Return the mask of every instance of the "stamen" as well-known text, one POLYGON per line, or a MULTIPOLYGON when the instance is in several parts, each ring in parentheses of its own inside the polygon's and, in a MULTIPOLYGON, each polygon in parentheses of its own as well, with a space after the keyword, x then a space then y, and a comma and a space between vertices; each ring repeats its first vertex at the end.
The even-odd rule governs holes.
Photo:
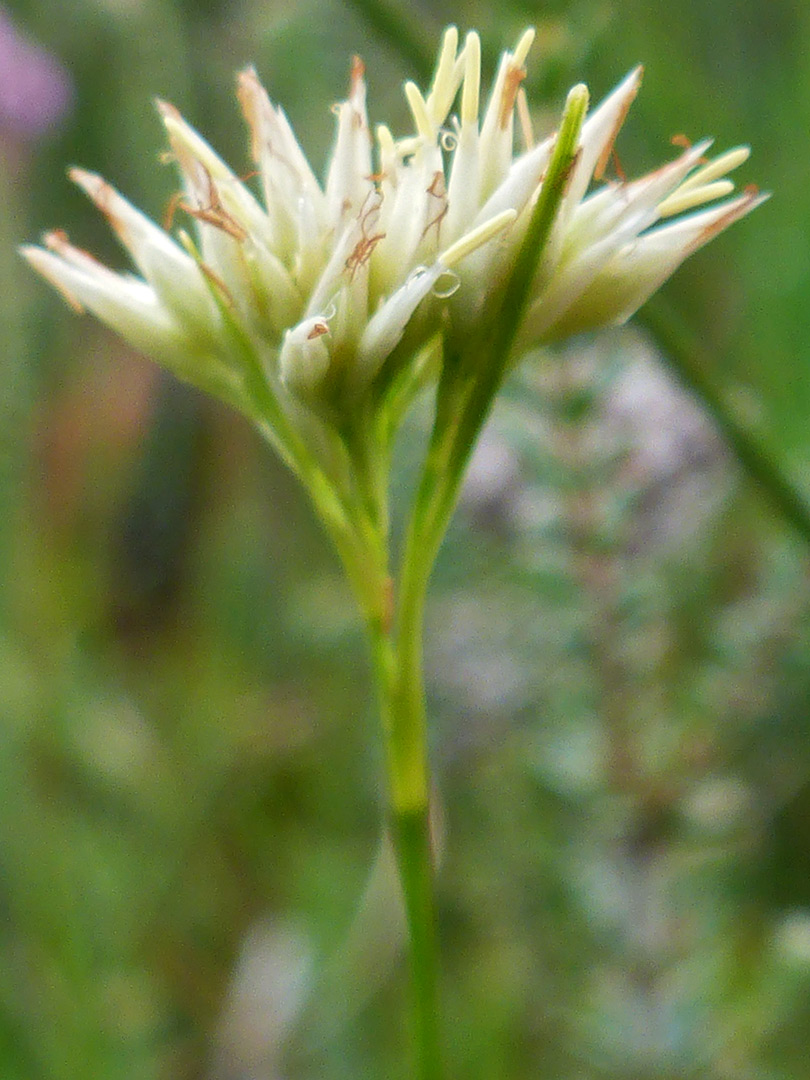
POLYGON ((435 126, 430 118, 425 100, 415 83, 407 81, 404 88, 406 97, 413 116, 416 128, 420 136, 432 141, 435 134, 435 126))
POLYGON ((461 121, 463 125, 477 125, 479 110, 481 47, 478 33, 472 32, 467 35, 464 52, 465 60, 465 70, 462 96, 461 121))
POLYGON ((512 224, 518 215, 514 209, 507 209, 466 234, 453 244, 439 257, 439 261, 448 269, 456 265, 463 259, 493 238, 512 224))
POLYGON ((535 29, 530 27, 522 35, 515 49, 513 56, 513 62, 516 67, 523 67, 536 35, 535 29))
POLYGON ((440 54, 432 86, 426 102, 427 111, 436 126, 443 122, 450 108, 457 86, 454 78, 454 74, 458 44, 458 29, 454 26, 449 26, 444 34, 440 54))
POLYGON ((734 184, 725 178, 707 184, 689 188, 685 191, 683 185, 658 206, 658 212, 661 217, 669 217, 705 204, 712 201, 723 198, 733 192, 734 184))
POLYGON ((396 151, 394 138, 389 128, 383 124, 379 124, 376 129, 376 135, 379 148, 379 165, 380 173, 383 178, 387 176, 389 169, 394 169, 396 151))
POLYGON ((726 175, 744 163, 750 156, 751 151, 749 146, 741 146, 726 152, 696 171, 683 182, 679 190, 683 191, 707 184, 726 175))

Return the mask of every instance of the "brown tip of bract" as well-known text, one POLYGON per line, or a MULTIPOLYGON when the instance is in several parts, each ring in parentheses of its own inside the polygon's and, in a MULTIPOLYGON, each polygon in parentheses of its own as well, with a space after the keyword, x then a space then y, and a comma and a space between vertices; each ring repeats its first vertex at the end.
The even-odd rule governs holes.
POLYGON ((505 130, 512 115, 516 99, 521 85, 526 76, 526 69, 511 64, 505 76, 498 119, 501 130, 505 130))
POLYGON ((65 230, 59 229, 54 229, 43 234, 43 242, 48 249, 57 253, 62 254, 70 245, 69 238, 65 230))
POLYGON ((760 193, 754 184, 749 186, 740 196, 726 204, 726 210, 702 230, 691 246, 690 253, 696 251, 735 222, 769 199, 771 192, 760 193))
POLYGON ((104 200, 105 194, 111 190, 110 186, 97 174, 83 169, 74 165, 67 170, 68 178, 79 187, 99 206, 104 200))
POLYGON ((43 242, 46 248, 75 265, 85 264, 84 268, 88 270, 96 268, 107 269, 102 262, 91 253, 71 243, 67 233, 62 229, 54 229, 43 234, 43 242))
POLYGON ((362 58, 358 55, 353 55, 350 78, 352 90, 364 77, 366 68, 362 58))
POLYGON ((172 104, 160 98, 155 98, 155 105, 159 114, 164 120, 168 119, 179 120, 182 118, 179 110, 172 104))
MULTIPOLYGON (((18 249, 20 253, 34 270, 53 286, 75 313, 80 314, 85 313, 85 308, 74 294, 67 288, 63 282, 53 271, 53 255, 34 245, 24 245, 18 249)), ((49 233, 43 238, 46 245, 51 246, 50 241, 58 235, 63 236, 63 243, 67 243, 67 236, 63 233, 49 233)))
POLYGON ((260 163, 264 144, 262 115, 272 111, 268 97, 255 69, 251 65, 237 75, 237 96, 243 116, 250 130, 252 159, 256 164, 260 163))
POLYGON ((612 130, 605 144, 594 168, 593 177, 597 181, 601 180, 613 152, 616 139, 625 121, 630 108, 638 93, 645 68, 639 64, 632 72, 628 80, 629 84, 620 110, 616 117, 612 130))

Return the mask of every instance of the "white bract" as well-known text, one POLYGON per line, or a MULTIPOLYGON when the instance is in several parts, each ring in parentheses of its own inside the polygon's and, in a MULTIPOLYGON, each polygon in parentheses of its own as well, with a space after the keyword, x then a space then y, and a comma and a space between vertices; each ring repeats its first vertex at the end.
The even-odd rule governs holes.
MULTIPOLYGON (((337 134, 324 185, 315 177, 282 110, 272 104, 253 69, 239 75, 239 98, 250 132, 261 195, 257 197, 172 106, 158 104, 184 188, 174 208, 192 216, 194 237, 180 228, 175 235, 153 223, 98 176, 75 168, 70 175, 105 213, 142 276, 113 273, 56 232, 45 236, 45 248, 24 247, 27 260, 78 308, 84 308, 180 375, 239 405, 246 400, 245 354, 252 354, 275 399, 348 410, 430 340, 445 333, 462 342, 487 320, 515 261, 555 146, 555 134, 535 145, 521 84, 534 31, 525 32, 514 51, 503 55, 488 102, 480 115, 480 38, 471 32, 460 48, 456 28, 445 31, 432 85, 426 96, 411 82, 404 87, 415 130, 399 140, 383 124, 370 134, 362 63, 354 60, 348 99, 336 107, 337 134)), ((729 199, 733 186, 725 175, 748 158, 746 147, 707 162, 708 140, 685 150, 676 159, 638 181, 603 180, 617 133, 638 90, 642 69, 635 69, 582 126, 578 150, 516 339, 518 350, 627 319, 685 258, 764 199, 754 189, 729 199)))

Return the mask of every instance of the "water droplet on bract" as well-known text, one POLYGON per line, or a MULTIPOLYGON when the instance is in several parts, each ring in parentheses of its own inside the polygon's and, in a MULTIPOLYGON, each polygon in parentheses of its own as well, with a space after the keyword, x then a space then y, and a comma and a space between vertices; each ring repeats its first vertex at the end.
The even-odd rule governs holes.
POLYGON ((459 288, 461 283, 459 277, 451 269, 443 272, 437 280, 432 290, 432 295, 438 299, 446 299, 452 296, 459 288))
POLYGON ((408 283, 415 282, 425 275, 428 271, 427 267, 421 265, 414 268, 408 276, 407 281, 408 283))

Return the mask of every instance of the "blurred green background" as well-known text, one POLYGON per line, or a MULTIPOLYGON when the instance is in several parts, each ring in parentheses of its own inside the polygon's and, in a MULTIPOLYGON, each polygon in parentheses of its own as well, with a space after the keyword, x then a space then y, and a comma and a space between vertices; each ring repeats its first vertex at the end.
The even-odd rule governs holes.
MULTIPOLYGON (((177 182, 165 164, 153 97, 172 100, 242 174, 249 170, 247 143, 232 91, 234 71, 252 61, 320 169, 333 136, 329 105, 344 93, 352 53, 367 62, 371 120, 406 125, 402 79, 424 75, 444 24, 481 30, 487 73, 527 23, 539 28, 526 83, 538 131, 549 128, 566 88, 583 78, 598 98, 639 60, 646 80, 617 148, 629 177, 670 157, 673 134, 755 147, 741 179, 774 191, 772 201, 688 263, 635 325, 536 359, 510 382, 493 417, 437 571, 426 630, 433 750, 445 835, 440 890, 448 1076, 569 1080, 802 1080, 810 1047, 810 330, 809 184, 810 7, 800 0, 555 0, 549 3, 386 4, 258 0, 5 0, 24 45, 0 19, 0 501, 0 1080, 405 1078, 405 982, 393 880, 380 836, 380 757, 364 639, 336 561, 295 483, 242 420, 172 381, 88 319, 77 319, 24 266, 13 249, 53 226, 118 267, 124 263, 101 219, 64 178, 68 163, 97 170, 160 221, 177 182)), ((400 489, 423 443, 424 415, 402 436, 400 489)))

